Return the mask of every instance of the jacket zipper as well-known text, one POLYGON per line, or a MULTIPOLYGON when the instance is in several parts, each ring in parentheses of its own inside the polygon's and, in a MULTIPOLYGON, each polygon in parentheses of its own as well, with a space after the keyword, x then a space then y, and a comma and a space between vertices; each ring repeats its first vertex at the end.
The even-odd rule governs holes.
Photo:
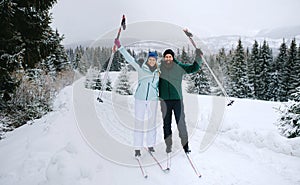
MULTIPOLYGON (((168 91, 169 97, 168 97, 170 100, 170 95, 171 97, 170 92, 170 82, 167 81, 168 87, 168 91)), ((170 76, 168 71, 168 78, 169 80, 169 76, 170 76)))
POLYGON ((148 100, 149 89, 150 83, 148 82, 147 92, 146 96, 146 100, 148 100))
POLYGON ((154 80, 156 74, 154 73, 153 79, 152 82, 153 84, 154 80))

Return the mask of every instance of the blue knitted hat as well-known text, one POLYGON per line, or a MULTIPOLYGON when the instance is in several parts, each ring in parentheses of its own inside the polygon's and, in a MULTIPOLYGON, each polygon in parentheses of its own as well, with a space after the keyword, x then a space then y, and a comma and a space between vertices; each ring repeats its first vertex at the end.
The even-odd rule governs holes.
POLYGON ((156 52, 149 52, 148 54, 148 58, 150 57, 154 57, 157 61, 157 59, 158 56, 156 52))

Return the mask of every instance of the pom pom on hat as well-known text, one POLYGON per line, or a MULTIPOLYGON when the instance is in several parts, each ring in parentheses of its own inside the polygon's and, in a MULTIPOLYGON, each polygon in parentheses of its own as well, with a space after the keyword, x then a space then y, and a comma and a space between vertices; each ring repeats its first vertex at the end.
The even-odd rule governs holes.
POLYGON ((148 55, 148 59, 150 57, 154 57, 156 60, 158 56, 156 52, 149 52, 148 55))

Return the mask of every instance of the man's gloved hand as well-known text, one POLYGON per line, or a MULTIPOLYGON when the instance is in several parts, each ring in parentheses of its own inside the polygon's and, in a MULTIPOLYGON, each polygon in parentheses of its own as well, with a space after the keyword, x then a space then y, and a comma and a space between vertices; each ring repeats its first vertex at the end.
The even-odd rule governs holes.
POLYGON ((201 57, 203 54, 203 53, 200 48, 198 48, 195 50, 196 56, 197 56, 201 57))
POLYGON ((121 46, 119 39, 116 38, 114 42, 114 43, 119 49, 121 46))

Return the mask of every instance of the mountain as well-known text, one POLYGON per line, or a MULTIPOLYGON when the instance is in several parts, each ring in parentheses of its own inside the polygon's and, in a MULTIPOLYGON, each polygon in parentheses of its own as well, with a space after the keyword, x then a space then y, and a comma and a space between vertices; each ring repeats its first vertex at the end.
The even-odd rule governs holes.
MULTIPOLYGON (((264 37, 255 37, 239 36, 235 35, 237 36, 223 36, 206 38, 202 39, 202 41, 206 47, 207 47, 209 52, 212 54, 216 53, 222 48, 224 48, 227 52, 230 50, 235 49, 238 43, 238 40, 241 39, 244 49, 248 48, 251 49, 253 45, 255 40, 261 45, 262 45, 265 39, 268 43, 271 50, 272 48, 273 55, 277 55, 279 51, 279 48, 283 41, 283 38, 275 39, 264 37)), ((293 37, 289 38, 285 38, 285 41, 287 44, 289 46, 293 38, 293 37)), ((297 43, 300 43, 300 35, 296 37, 295 36, 297 43)))
MULTIPOLYGON (((146 50, 150 49, 162 52, 167 48, 176 49, 184 47, 188 47, 193 48, 189 40, 184 33, 182 27, 170 23, 155 21, 143 21, 145 22, 140 22, 129 24, 126 29, 121 31, 120 41, 122 45, 139 50, 146 50)), ((284 38, 286 43, 289 45, 292 39, 296 38, 298 44, 300 40, 300 26, 296 26, 294 27, 288 27, 269 30, 262 30, 257 35, 250 37, 251 36, 230 35, 201 38, 197 37, 197 33, 194 33, 193 39, 200 48, 206 53, 214 54, 218 52, 221 48, 225 48, 226 52, 235 47, 241 38, 244 48, 252 48, 255 39, 261 45, 265 39, 273 51, 274 56, 278 53, 278 49, 284 38)), ((99 38, 93 41, 81 42, 70 45, 66 45, 66 47, 73 47, 79 44, 80 45, 94 47, 99 46, 112 47, 114 39, 116 36, 118 29, 114 29, 106 33, 99 38)))
POLYGON ((256 37, 265 37, 275 39, 289 38, 298 37, 300 36, 300 25, 296 25, 298 26, 282 27, 280 27, 272 29, 266 29, 262 30, 256 34, 256 37))

